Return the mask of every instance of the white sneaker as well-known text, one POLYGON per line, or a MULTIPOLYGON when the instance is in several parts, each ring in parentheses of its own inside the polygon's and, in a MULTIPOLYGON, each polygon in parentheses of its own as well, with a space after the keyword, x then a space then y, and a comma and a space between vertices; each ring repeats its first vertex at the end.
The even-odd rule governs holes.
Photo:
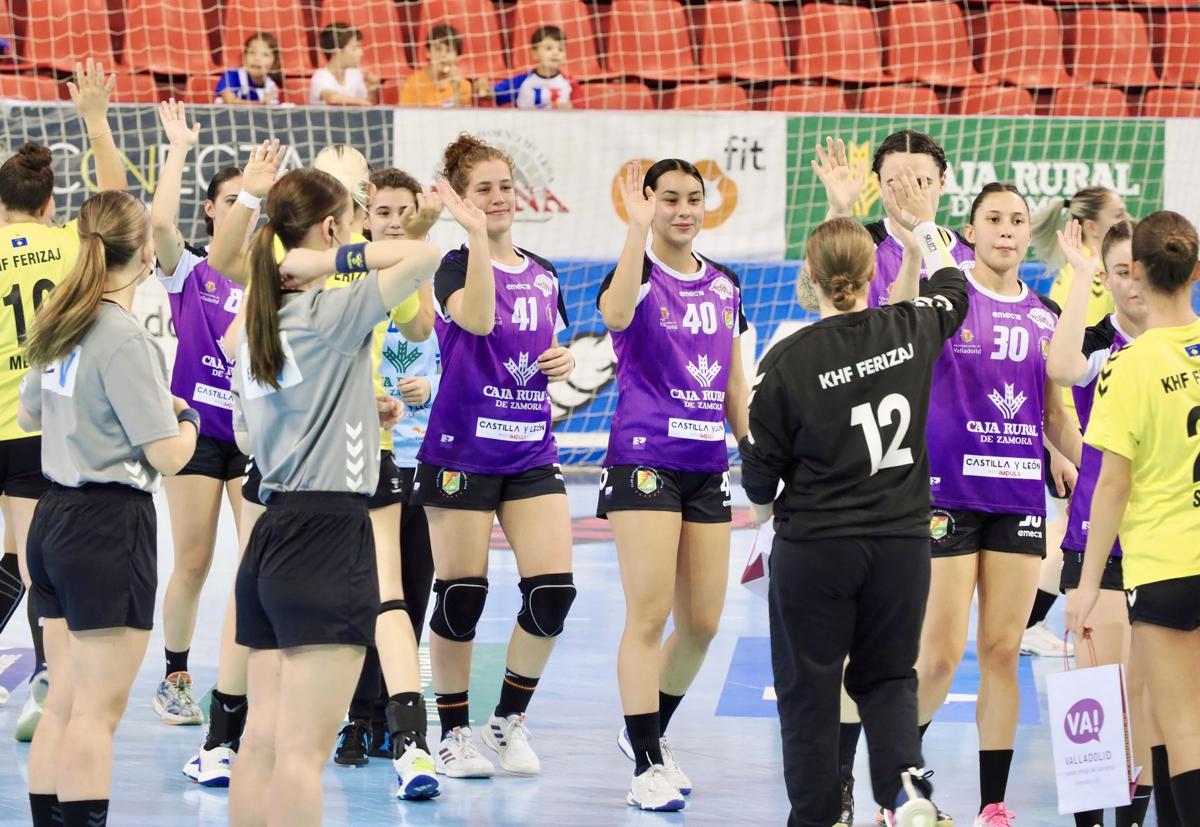
POLYGON ((176 672, 162 679, 158 687, 153 703, 153 709, 165 723, 172 725, 201 725, 204 721, 203 711, 192 695, 192 680, 188 672, 176 672))
POLYGON ((45 701, 48 691, 49 683, 48 670, 44 669, 32 677, 29 686, 29 694, 20 714, 14 734, 15 739, 19 742, 27 743, 32 741, 35 732, 42 716, 45 701))
POLYGON ((885 811, 885 819, 888 827, 935 827, 938 820, 938 811, 928 795, 931 788, 923 771, 912 769, 901 774, 902 788, 905 798, 904 803, 894 811, 885 811))
MULTIPOLYGON (((1024 631, 1020 647, 1020 653, 1045 657, 1064 656, 1064 639, 1056 634, 1042 621, 1024 631)), ((1073 645, 1068 641, 1065 645, 1065 656, 1069 657, 1073 655, 1073 645)))
POLYGON ((524 724, 525 714, 514 714, 502 719, 494 714, 490 718, 488 724, 483 733, 483 743, 499 754, 502 768, 511 773, 523 775, 535 775, 540 773, 540 761, 530 745, 531 735, 524 724))
MULTIPOLYGON (((663 759, 663 768, 670 780, 683 796, 691 795, 693 785, 687 775, 683 772, 667 742, 663 736, 660 740, 660 749, 663 759)), ((618 746, 622 753, 630 760, 636 762, 627 729, 623 727, 618 734, 618 746)))
POLYGON ((491 778, 494 773, 494 767, 488 759, 478 752, 471 740, 472 730, 468 727, 456 727, 439 742, 435 763, 436 772, 454 778, 491 778))
POLYGON ((405 800, 421 800, 433 798, 440 794, 439 783, 436 777, 436 768, 433 760, 428 753, 414 744, 410 744, 399 758, 392 762, 397 775, 398 786, 395 794, 397 798, 405 800))
POLYGON ((182 771, 185 776, 195 783, 208 787, 228 787, 230 782, 232 765, 237 753, 228 747, 217 747, 207 751, 202 747, 199 753, 190 760, 184 767, 182 771))
POLYGON ((663 765, 652 765, 649 769, 632 779, 631 788, 627 798, 627 804, 644 810, 661 812, 682 810, 686 805, 681 792, 670 782, 663 765))

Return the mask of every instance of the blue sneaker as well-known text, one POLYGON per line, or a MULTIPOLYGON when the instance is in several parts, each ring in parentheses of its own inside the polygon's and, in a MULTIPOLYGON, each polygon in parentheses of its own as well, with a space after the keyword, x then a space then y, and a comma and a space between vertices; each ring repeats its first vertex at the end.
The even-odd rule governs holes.
POLYGON ((370 729, 367 721, 353 720, 343 727, 339 734, 334 756, 334 762, 340 766, 355 767, 365 766, 369 763, 368 752, 370 745, 370 729))

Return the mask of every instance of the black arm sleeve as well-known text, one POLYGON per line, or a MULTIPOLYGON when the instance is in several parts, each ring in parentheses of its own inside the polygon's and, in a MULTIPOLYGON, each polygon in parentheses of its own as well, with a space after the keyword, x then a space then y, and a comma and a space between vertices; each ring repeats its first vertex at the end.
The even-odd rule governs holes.
POLYGON ((947 267, 939 270, 929 279, 921 281, 919 287, 920 297, 913 303, 919 308, 929 309, 935 313, 930 322, 938 325, 941 340, 949 339, 958 330, 966 316, 969 306, 966 281, 962 271, 956 268, 947 267))
POLYGON ((775 367, 779 360, 775 358, 765 365, 756 380, 751 397, 749 413, 749 434, 740 441, 739 448, 742 459, 742 483, 750 501, 757 504, 768 504, 775 500, 779 483, 790 463, 793 440, 791 435, 796 424, 795 415, 790 413, 786 389, 779 371, 775 367))

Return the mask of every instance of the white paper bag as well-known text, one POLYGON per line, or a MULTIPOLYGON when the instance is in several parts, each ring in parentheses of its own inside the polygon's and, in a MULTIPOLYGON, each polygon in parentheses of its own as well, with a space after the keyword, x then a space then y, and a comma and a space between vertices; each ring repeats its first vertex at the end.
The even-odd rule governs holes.
POLYGON ((756 532, 740 582, 752 592, 765 599, 768 597, 769 578, 769 559, 774 539, 773 520, 769 520, 761 525, 756 532))
POLYGON ((1060 815, 1129 805, 1133 778, 1131 738, 1124 671, 1122 665, 1114 664, 1050 674, 1047 678, 1048 705, 1054 763, 1060 815))

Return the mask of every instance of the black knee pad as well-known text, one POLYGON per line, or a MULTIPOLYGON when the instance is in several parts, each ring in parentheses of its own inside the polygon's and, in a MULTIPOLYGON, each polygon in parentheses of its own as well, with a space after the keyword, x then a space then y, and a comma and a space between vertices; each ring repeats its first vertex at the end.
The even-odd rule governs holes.
POLYGON ((382 614, 393 611, 402 611, 406 613, 408 612, 408 607, 405 600, 391 600, 381 603, 378 614, 382 615, 382 614))
POLYGON ((433 588, 436 599, 433 615, 430 624, 431 631, 446 639, 463 642, 473 640, 476 632, 476 626, 483 612, 488 590, 488 580, 484 577, 468 577, 449 580, 436 579, 433 588))
POLYGON ((539 575, 531 578, 523 578, 518 582, 522 597, 522 607, 518 617, 518 625, 531 635, 542 637, 555 637, 561 634, 568 613, 577 593, 573 581, 573 573, 568 572, 539 575))

